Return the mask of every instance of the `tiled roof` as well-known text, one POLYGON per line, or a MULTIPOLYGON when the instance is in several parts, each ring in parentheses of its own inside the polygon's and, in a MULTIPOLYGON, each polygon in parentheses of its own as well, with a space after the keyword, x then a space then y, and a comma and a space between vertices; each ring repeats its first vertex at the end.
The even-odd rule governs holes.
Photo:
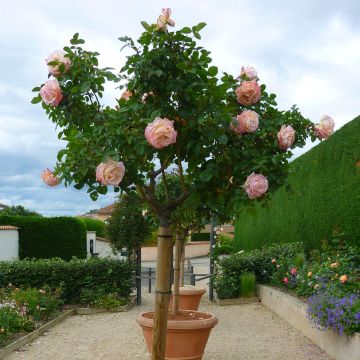
POLYGON ((7 225, 3 225, 1 226, 0 227, 0 231, 3 230, 16 230, 20 228, 18 228, 13 226, 7 225))
POLYGON ((104 215, 111 214, 113 212, 115 205, 116 204, 113 204, 109 205, 98 210, 98 214, 102 214, 104 215))

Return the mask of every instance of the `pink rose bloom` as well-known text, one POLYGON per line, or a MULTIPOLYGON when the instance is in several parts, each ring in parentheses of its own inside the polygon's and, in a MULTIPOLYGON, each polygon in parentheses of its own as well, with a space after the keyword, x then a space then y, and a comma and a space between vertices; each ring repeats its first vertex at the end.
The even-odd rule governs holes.
POLYGON ((166 31, 167 29, 167 25, 174 26, 175 26, 175 22, 171 19, 170 20, 171 13, 171 9, 169 8, 163 8, 162 11, 162 15, 159 16, 157 22, 157 30, 161 30, 166 31))
MULTIPOLYGON (((65 69, 63 73, 67 72, 71 66, 71 62, 69 58, 65 56, 65 52, 63 51, 58 50, 49 55, 47 59, 45 59, 46 63, 48 64, 51 62, 56 61, 64 64, 65 65, 65 69)), ((59 65, 48 65, 49 73, 54 76, 58 76, 62 74, 59 69, 59 65)))
POLYGON ((121 99, 125 99, 127 101, 129 100, 132 95, 133 97, 133 93, 129 90, 126 90, 122 93, 121 98, 121 99))
POLYGON ((113 186, 119 185, 123 178, 125 173, 125 167, 123 163, 121 162, 117 162, 111 159, 110 159, 105 163, 101 163, 97 166, 96 171, 96 181, 97 181, 104 185, 115 185, 113 186))
POLYGON ((293 144, 295 140, 295 130, 289 124, 288 126, 282 125, 282 126, 277 136, 278 138, 278 142, 280 149, 285 150, 291 147, 293 144))
POLYGON ((256 174, 253 172, 252 174, 248 176, 246 181, 243 186, 243 187, 247 193, 249 198, 252 199, 256 199, 254 198, 261 197, 268 189, 268 181, 266 177, 261 174, 256 174))
POLYGON ((237 122, 238 122, 237 126, 234 126, 234 124, 231 124, 234 131, 238 133, 251 133, 257 130, 259 122, 259 118, 257 113, 248 109, 237 116, 237 122))
POLYGON ((341 284, 342 284, 346 283, 348 280, 348 276, 346 275, 342 275, 341 277, 340 275, 340 279, 339 277, 341 284))
POLYGON ((290 271, 291 275, 296 276, 297 274, 297 269, 296 268, 292 268, 290 271))
POLYGON ((286 277, 284 278, 283 279, 284 284, 286 284, 287 286, 288 282, 288 278, 286 277))
POLYGON ((241 104, 247 106, 255 104, 260 98, 261 92, 260 88, 258 84, 255 80, 251 80, 253 81, 243 81, 239 87, 236 90, 237 101, 241 104))
POLYGON ((245 77, 248 80, 252 80, 257 79, 257 76, 258 74, 255 68, 251 66, 247 66, 245 69, 244 65, 241 70, 241 74, 240 75, 241 77, 245 77))
POLYGON ((61 101, 62 101, 63 97, 63 95, 57 79, 53 79, 45 82, 45 84, 41 87, 40 91, 40 95, 43 101, 46 105, 50 105, 54 107, 58 106, 61 101))
POLYGON ((176 143, 177 132, 175 130, 173 125, 174 121, 168 120, 170 119, 157 117, 153 122, 146 127, 145 132, 145 136, 148 142, 154 147, 158 149, 161 149, 172 144, 176 143))
POLYGON ((334 131, 335 122, 334 121, 330 116, 325 115, 320 119, 320 124, 316 124, 315 127, 315 132, 317 136, 321 139, 326 139, 330 137, 334 131))
POLYGON ((44 182, 45 183, 50 186, 55 186, 59 184, 60 183, 59 178, 54 175, 53 172, 48 169, 44 170, 41 176, 41 178, 44 182))
POLYGON ((274 258, 270 261, 274 264, 276 263, 276 259, 274 258))

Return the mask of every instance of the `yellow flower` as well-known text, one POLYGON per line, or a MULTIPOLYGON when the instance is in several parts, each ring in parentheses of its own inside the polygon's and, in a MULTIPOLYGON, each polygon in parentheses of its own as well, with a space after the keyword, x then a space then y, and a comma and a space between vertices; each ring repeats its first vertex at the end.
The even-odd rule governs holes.
POLYGON ((347 275, 343 275, 341 276, 340 277, 340 282, 343 284, 348 281, 348 276, 347 275))
POLYGON ((311 277, 313 273, 310 271, 309 271, 307 275, 309 276, 307 277, 311 277))

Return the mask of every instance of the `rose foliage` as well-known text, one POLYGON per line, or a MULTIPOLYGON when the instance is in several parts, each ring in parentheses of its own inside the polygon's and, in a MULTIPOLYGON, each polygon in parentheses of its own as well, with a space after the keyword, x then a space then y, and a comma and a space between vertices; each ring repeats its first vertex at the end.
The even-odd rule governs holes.
MULTIPOLYGON (((114 186, 115 191, 130 192, 136 190, 158 216, 162 225, 167 225, 172 212, 184 202, 206 205, 208 209, 221 215, 232 213, 235 204, 250 202, 249 198, 266 199, 269 193, 285 183, 288 170, 288 160, 294 147, 303 146, 308 135, 314 140, 316 136, 312 122, 302 116, 296 107, 284 112, 276 108, 275 94, 267 93, 265 84, 260 85, 257 73, 253 68, 243 69, 240 75, 220 74, 217 67, 212 64, 210 52, 197 44, 204 23, 170 32, 166 26, 152 25, 142 22, 145 30, 136 42, 128 36, 118 38, 129 52, 125 64, 118 73, 108 68, 98 68, 98 52, 87 51, 83 47, 84 42, 76 33, 71 40, 71 45, 64 47, 64 55, 49 56, 47 65, 60 86, 52 82, 33 89, 40 94, 33 99, 33 104, 43 100, 42 105, 47 114, 60 130, 58 137, 66 143, 66 147, 59 151, 55 174, 66 186, 73 184, 78 190, 86 186, 92 199, 96 200, 99 194, 106 194, 108 185, 114 186), (157 176, 165 177, 170 170, 177 167, 181 178, 186 173, 188 181, 183 181, 180 196, 172 197, 169 191, 164 200, 156 196, 157 176), (118 105, 112 108, 101 103, 106 81, 118 83, 120 89, 124 89, 124 96, 119 96, 118 105), (278 133, 285 126, 292 126, 289 139, 282 133, 280 145, 278 133), (106 165, 109 160, 117 162, 111 170, 106 165), (247 179, 253 173, 257 182, 251 183, 247 179), (241 116, 244 111, 252 111, 241 116), (243 186, 246 182, 246 192, 243 186)), ((165 24, 172 25, 173 20, 164 18, 165 24)))

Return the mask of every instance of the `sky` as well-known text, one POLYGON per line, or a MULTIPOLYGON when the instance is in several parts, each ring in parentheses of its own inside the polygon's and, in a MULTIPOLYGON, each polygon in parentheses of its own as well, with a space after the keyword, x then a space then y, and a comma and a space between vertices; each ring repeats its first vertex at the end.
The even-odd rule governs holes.
MULTIPOLYGON (((43 169, 48 168, 53 169, 57 152, 65 146, 57 138, 57 131, 40 106, 31 104, 32 88, 41 84, 47 79, 47 68, 44 59, 52 52, 66 46, 74 33, 78 32, 86 41, 85 48, 100 52, 100 66, 108 66, 119 70, 125 62, 125 54, 120 52, 120 43, 116 38, 127 35, 137 38, 142 30, 140 21, 155 22, 163 7, 171 7, 177 29, 205 21, 208 25, 202 31, 201 45, 211 51, 214 64, 221 70, 238 76, 242 65, 252 65, 257 69, 261 83, 265 83, 269 91, 276 93, 279 108, 285 110, 296 104, 304 115, 316 123, 324 113, 334 118, 337 129, 360 114, 359 90, 360 78, 360 1, 308 0, 297 1, 273 0, 223 0, 142 1, 96 0, 66 0, 58 1, 26 0, 8 1, 0 0, 0 174, 0 202, 10 206, 19 204, 48 216, 75 215, 113 203, 115 196, 112 192, 93 203, 86 192, 60 186, 51 189, 41 182, 40 176, 43 169)), ((108 85, 104 99, 105 105, 113 105, 120 94, 118 89, 108 85)), ((295 152, 297 156, 315 144, 309 144, 303 149, 295 152)))

